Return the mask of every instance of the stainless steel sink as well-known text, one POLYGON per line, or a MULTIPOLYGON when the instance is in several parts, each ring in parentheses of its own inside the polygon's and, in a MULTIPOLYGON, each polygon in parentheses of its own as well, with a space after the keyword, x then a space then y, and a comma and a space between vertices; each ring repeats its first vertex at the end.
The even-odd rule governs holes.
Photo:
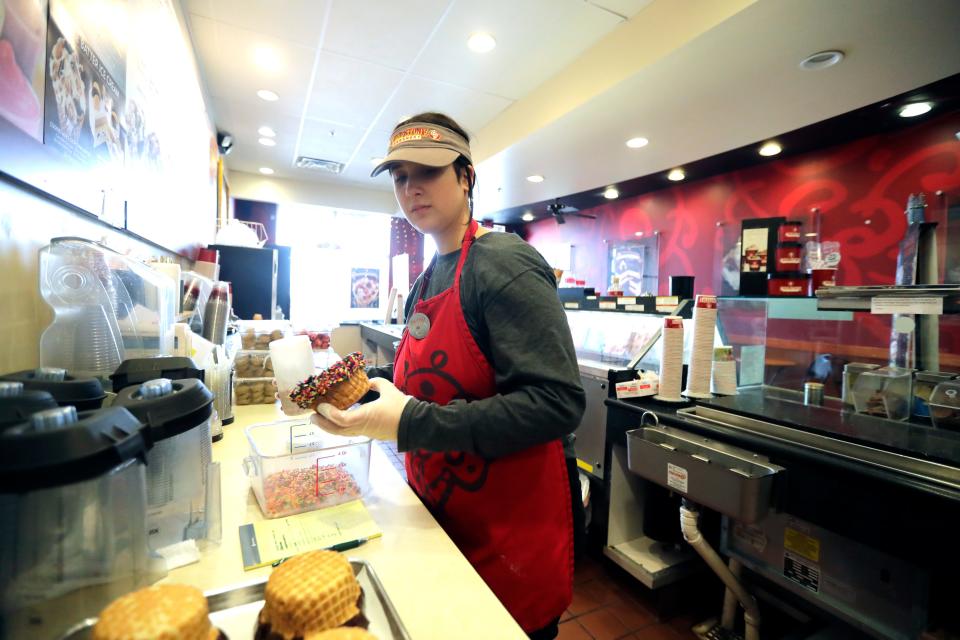
POLYGON ((641 428, 627 432, 628 464, 632 472, 681 494, 693 501, 747 524, 761 520, 769 509, 774 477, 786 469, 768 461, 765 457, 747 450, 727 445, 676 428, 658 426, 641 428))

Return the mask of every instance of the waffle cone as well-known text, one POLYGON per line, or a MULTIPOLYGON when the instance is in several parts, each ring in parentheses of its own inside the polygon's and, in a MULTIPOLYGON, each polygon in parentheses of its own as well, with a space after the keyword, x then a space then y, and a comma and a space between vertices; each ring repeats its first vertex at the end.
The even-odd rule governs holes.
POLYGON ((351 375, 345 380, 333 386, 323 395, 318 398, 316 403, 311 407, 315 410, 317 405, 323 402, 331 404, 341 410, 345 410, 357 402, 366 394, 370 387, 368 378, 364 370, 360 369, 351 375))
POLYGON ((268 580, 265 590, 265 604, 260 620, 271 624, 271 630, 289 640, 297 636, 304 636, 340 626, 360 613, 357 604, 361 591, 350 563, 338 553, 329 551, 314 551, 292 557, 273 571, 268 580))
POLYGON ((191 586, 175 584, 167 584, 149 587, 125 595, 115 600, 102 611, 92 633, 94 640, 210 640, 220 634, 210 623, 207 600, 201 591, 191 586))

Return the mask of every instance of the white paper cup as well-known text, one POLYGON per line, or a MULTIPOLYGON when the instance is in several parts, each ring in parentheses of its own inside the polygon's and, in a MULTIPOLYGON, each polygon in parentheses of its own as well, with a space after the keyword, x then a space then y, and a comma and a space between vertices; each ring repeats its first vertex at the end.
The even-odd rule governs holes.
POLYGON ((313 353, 309 337, 305 335, 300 335, 281 339, 271 342, 269 346, 271 360, 278 389, 281 394, 287 393, 299 383, 314 373, 313 353))

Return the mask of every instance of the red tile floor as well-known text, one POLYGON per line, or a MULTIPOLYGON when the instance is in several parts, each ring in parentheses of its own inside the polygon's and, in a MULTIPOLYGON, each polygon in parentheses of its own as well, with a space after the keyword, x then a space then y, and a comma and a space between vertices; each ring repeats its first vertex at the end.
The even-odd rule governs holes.
POLYGON ((697 594, 681 603, 664 603, 663 593, 652 592, 605 557, 585 557, 577 560, 574 577, 574 593, 572 603, 561 619, 558 639, 563 640, 691 640, 697 638, 690 628, 707 618, 715 609, 718 614, 722 601, 722 593, 713 594, 708 588, 708 595, 697 594), (663 612, 669 609, 673 611, 668 614, 663 612))

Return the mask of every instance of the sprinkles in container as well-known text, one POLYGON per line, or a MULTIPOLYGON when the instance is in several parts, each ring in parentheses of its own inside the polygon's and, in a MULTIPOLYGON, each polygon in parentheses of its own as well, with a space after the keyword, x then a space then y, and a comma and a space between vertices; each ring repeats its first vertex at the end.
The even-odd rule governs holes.
POLYGON ((362 498, 369 491, 369 469, 371 450, 371 439, 364 437, 346 437, 328 434, 302 418, 293 420, 249 426, 246 431, 251 454, 243 460, 244 468, 265 518, 285 517, 312 510, 334 506, 362 498))

